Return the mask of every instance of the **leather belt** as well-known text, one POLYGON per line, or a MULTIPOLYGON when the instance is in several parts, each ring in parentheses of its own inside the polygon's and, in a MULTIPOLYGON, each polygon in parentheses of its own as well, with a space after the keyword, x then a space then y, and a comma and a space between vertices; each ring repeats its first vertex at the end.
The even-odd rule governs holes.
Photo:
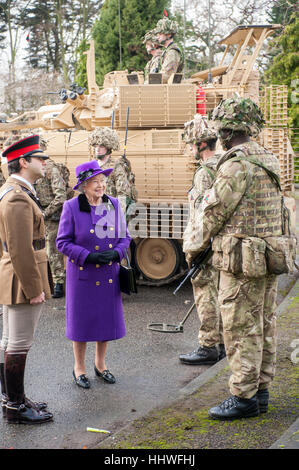
MULTIPOLYGON (((32 245, 34 250, 37 251, 45 248, 46 242, 45 244, 45 239, 36 239, 38 240, 33 240, 32 245)), ((8 248, 6 242, 2 242, 3 250, 6 252, 8 252, 8 248)))

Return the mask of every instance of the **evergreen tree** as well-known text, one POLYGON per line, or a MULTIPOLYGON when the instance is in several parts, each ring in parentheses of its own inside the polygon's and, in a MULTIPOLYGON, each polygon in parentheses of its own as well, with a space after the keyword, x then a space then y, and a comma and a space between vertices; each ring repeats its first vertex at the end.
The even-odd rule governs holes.
POLYGON ((290 19, 289 25, 285 27, 283 33, 274 40, 275 46, 280 51, 274 58, 272 64, 266 73, 266 79, 268 83, 275 84, 286 84, 289 88, 289 95, 288 104, 290 120, 289 124, 293 127, 299 127, 299 112, 298 108, 299 96, 299 56, 298 52, 299 34, 299 19, 297 15, 293 14, 290 19))
MULTIPOLYGON (((96 77, 98 85, 102 85, 105 74, 115 70, 127 70, 130 72, 134 70, 143 70, 146 63, 150 58, 147 53, 143 43, 143 37, 147 31, 153 29, 156 25, 158 20, 163 17, 164 9, 168 8, 171 0, 106 0, 101 10, 99 19, 96 20, 91 35, 95 42, 96 77), (120 29, 119 26, 119 9, 120 11, 120 29)), ((75 81, 80 83, 83 87, 88 83, 83 71, 86 60, 85 56, 81 54, 80 59, 77 65, 75 81)), ((83 50, 85 45, 81 45, 83 50)))

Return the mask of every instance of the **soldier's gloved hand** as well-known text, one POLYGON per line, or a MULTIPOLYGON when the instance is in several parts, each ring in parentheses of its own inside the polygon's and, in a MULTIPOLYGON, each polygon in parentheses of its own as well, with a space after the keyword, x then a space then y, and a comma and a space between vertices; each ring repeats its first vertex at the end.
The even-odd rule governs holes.
POLYGON ((109 250, 99 253, 98 254, 98 259, 99 264, 107 264, 112 261, 118 261, 120 260, 118 252, 115 250, 109 250))

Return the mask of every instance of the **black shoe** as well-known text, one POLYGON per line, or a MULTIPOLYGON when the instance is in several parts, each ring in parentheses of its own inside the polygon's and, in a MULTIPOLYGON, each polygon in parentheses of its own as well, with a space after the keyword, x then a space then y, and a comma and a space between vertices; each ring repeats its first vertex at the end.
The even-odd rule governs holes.
POLYGON ((64 295, 64 285, 58 283, 54 285, 54 292, 52 296, 54 298, 62 298, 64 295))
POLYGON ((256 393, 260 413, 265 413, 268 411, 269 393, 268 389, 260 389, 262 390, 258 390, 257 395, 256 393))
POLYGON ((218 359, 219 361, 223 359, 225 356, 226 358, 226 354, 225 345, 223 344, 219 344, 219 355, 218 359))
POLYGON ((115 383, 115 378, 112 373, 108 370, 105 370, 101 373, 94 365, 95 374, 99 377, 103 378, 104 381, 111 384, 115 383))
POLYGON ((8 423, 25 424, 41 424, 49 421, 53 419, 53 414, 47 411, 38 410, 30 406, 23 404, 17 404, 9 402, 6 405, 6 419, 8 423))
POLYGON ((198 349, 190 353, 184 355, 180 355, 179 358, 182 363, 192 365, 211 365, 215 364, 218 360, 218 352, 216 347, 214 346, 209 348, 200 346, 198 349))
POLYGON ((73 375, 75 382, 78 386, 86 389, 90 388, 90 384, 89 380, 85 374, 81 374, 80 376, 76 377, 75 373, 73 370, 73 375))
POLYGON ((209 416, 214 419, 224 420, 228 420, 244 418, 254 417, 259 415, 259 411, 257 398, 256 395, 250 399, 243 399, 239 397, 235 396, 231 396, 218 406, 214 407, 209 410, 209 416))

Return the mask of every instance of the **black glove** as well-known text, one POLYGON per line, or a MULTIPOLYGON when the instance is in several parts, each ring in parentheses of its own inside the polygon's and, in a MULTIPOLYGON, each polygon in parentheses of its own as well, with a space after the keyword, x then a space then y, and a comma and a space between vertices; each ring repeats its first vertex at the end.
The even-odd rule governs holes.
POLYGON ((98 254, 99 263, 102 264, 107 264, 112 261, 118 261, 120 260, 118 252, 115 250, 108 250, 98 254))
POLYGON ((111 261, 119 261, 119 255, 117 251, 115 250, 110 250, 99 253, 90 253, 87 257, 85 261, 85 263, 96 264, 103 264, 101 265, 107 264, 111 261))

